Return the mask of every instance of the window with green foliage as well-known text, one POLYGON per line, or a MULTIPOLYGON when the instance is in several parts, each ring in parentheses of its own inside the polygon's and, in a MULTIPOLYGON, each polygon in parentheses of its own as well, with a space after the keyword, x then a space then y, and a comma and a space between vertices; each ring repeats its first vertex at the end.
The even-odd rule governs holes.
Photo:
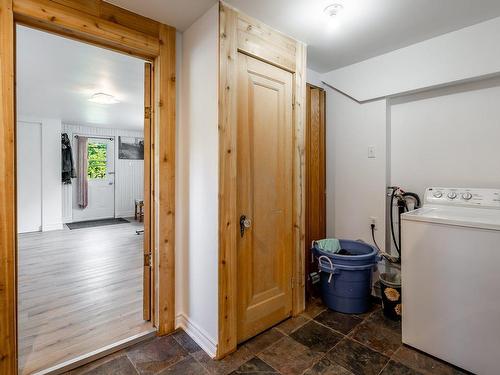
POLYGON ((88 179, 101 179, 105 178, 107 171, 107 144, 103 143, 88 143, 88 179))

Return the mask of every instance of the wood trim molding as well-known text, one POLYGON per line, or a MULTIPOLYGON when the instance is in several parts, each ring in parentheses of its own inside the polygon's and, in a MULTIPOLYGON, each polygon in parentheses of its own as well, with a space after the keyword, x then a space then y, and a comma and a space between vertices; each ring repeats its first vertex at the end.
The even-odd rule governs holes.
POLYGON ((159 42, 158 38, 91 14, 85 13, 77 9, 63 5, 51 0, 13 0, 14 12, 16 21, 35 27, 100 45, 104 47, 147 58, 155 58, 159 53, 159 42))
POLYGON ((157 134, 157 146, 155 150, 158 154, 156 158, 158 162, 158 214, 157 218, 158 222, 157 228, 158 248, 157 270, 158 274, 158 329, 159 335, 167 334, 175 330, 175 196, 175 163, 176 117, 175 113, 176 103, 175 95, 176 91, 176 34, 175 29, 161 24, 160 29, 160 52, 155 62, 158 90, 159 95, 155 103, 156 113, 160 120, 156 130, 157 134))
POLYGON ((15 118, 14 95, 14 61, 15 57, 14 34, 14 17, 12 7, 12 0, 0 0, 0 136, 0 374, 15 374, 17 370, 17 303, 16 284, 17 280, 16 269, 16 199, 15 178, 16 174, 14 122, 15 118))
POLYGON ((293 190, 294 202, 293 209, 294 231, 294 239, 293 243, 295 256, 294 260, 294 283, 293 314, 297 315, 305 309, 305 262, 303 249, 305 245, 305 207, 306 191, 305 187, 306 179, 305 167, 306 107, 306 47, 302 42, 297 42, 296 65, 296 69, 294 73, 294 98, 293 111, 294 121, 294 145, 293 190))
POLYGON ((221 2, 219 16, 219 177, 219 332, 217 354, 219 359, 236 350, 237 342, 237 247, 238 217, 236 209, 237 189, 236 139, 237 109, 237 83, 238 51, 291 72, 294 78, 293 109, 294 138, 293 173, 293 249, 294 254, 293 275, 293 315, 297 314, 304 310, 305 302, 304 258, 303 251, 305 244, 305 106, 306 85, 305 81, 306 61, 306 46, 272 29, 258 21, 241 13, 221 2))
POLYGON ((219 324, 217 358, 221 358, 235 350, 237 345, 237 272, 237 259, 236 255, 238 222, 236 201, 237 183, 237 170, 236 153, 237 135, 235 126, 237 119, 237 44, 237 13, 232 9, 220 4, 219 25, 219 48, 220 54, 219 63, 219 217, 219 324))
POLYGON ((155 266, 155 307, 154 316, 159 336, 173 331, 175 326, 175 241, 174 237, 175 229, 175 143, 176 125, 175 121, 176 85, 175 78, 176 62, 175 29, 98 0, 0 0, 0 239, 0 374, 17 374, 17 352, 16 249, 16 224, 15 103, 14 77, 15 69, 15 21, 82 41, 154 61, 153 68, 155 72, 153 117, 155 126, 153 132, 155 141, 152 146, 154 169, 156 224, 151 228, 154 235, 156 251, 155 266))
POLYGON ((274 65, 293 73, 297 71, 298 65, 297 58, 300 54, 298 42, 291 38, 244 14, 237 12, 237 40, 238 50, 246 54, 274 65))

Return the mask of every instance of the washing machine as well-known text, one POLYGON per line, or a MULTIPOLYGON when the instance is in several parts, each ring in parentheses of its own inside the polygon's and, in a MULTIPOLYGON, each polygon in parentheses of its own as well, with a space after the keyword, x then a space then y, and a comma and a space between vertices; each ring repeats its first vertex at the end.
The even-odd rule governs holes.
POLYGON ((403 214, 401 218, 402 228, 402 337, 403 343, 469 371, 479 374, 500 374, 500 189, 450 188, 433 187, 426 189, 423 208, 403 214))

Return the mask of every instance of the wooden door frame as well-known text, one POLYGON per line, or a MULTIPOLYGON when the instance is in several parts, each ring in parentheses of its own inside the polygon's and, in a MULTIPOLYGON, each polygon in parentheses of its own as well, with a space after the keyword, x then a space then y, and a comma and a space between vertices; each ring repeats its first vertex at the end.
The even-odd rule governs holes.
POLYGON ((306 205, 305 209, 306 215, 306 239, 304 249, 304 255, 306 267, 306 299, 311 298, 313 290, 311 282, 308 278, 309 274, 313 271, 317 271, 317 267, 312 265, 311 260, 311 236, 310 225, 311 215, 318 217, 322 220, 321 231, 323 236, 326 236, 326 163, 325 159, 326 123, 326 92, 323 88, 307 83, 306 86, 306 147, 305 151, 306 159, 306 205), (322 185, 323 189, 322 196, 322 200, 318 209, 316 206, 315 210, 311 210, 309 203, 311 190, 310 186, 311 178, 310 158, 311 154, 311 119, 312 115, 311 96, 311 90, 318 90, 319 94, 318 100, 319 102, 319 126, 320 130, 319 149, 320 156, 319 163, 322 167, 320 172, 322 177, 322 185))
POLYGON ((240 52, 288 71, 293 74, 293 146, 293 314, 297 315, 305 309, 304 249, 305 231, 305 140, 306 54, 306 45, 292 39, 241 13, 224 3, 220 3, 219 14, 219 238, 219 294, 217 358, 221 358, 237 349, 237 234, 239 230, 239 218, 237 210, 237 127, 237 97, 238 53, 240 52))
POLYGON ((172 27, 159 23, 99 0, 0 0, 0 302, 0 374, 17 374, 17 270, 16 151, 15 72, 15 25, 18 23, 148 60, 153 63, 154 74, 153 109, 153 140, 150 148, 145 148, 145 157, 149 156, 154 164, 155 184, 151 189, 155 215, 152 233, 155 289, 156 293, 153 304, 155 313, 154 323, 160 336, 175 330, 175 276, 174 271, 175 177, 175 146, 176 124, 175 118, 176 98, 175 90, 176 58, 176 30, 172 27))

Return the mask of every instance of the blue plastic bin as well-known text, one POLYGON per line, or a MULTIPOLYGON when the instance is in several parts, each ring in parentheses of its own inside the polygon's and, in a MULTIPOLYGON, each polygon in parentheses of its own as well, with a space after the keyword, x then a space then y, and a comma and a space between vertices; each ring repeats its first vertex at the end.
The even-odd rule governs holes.
POLYGON ((321 294, 324 304, 331 309, 344 313, 365 313, 369 308, 373 271, 380 259, 376 248, 366 243, 360 241, 340 240, 340 247, 345 250, 354 255, 340 255, 327 252, 321 250, 316 242, 313 243, 313 253, 318 259, 321 281, 321 294))

